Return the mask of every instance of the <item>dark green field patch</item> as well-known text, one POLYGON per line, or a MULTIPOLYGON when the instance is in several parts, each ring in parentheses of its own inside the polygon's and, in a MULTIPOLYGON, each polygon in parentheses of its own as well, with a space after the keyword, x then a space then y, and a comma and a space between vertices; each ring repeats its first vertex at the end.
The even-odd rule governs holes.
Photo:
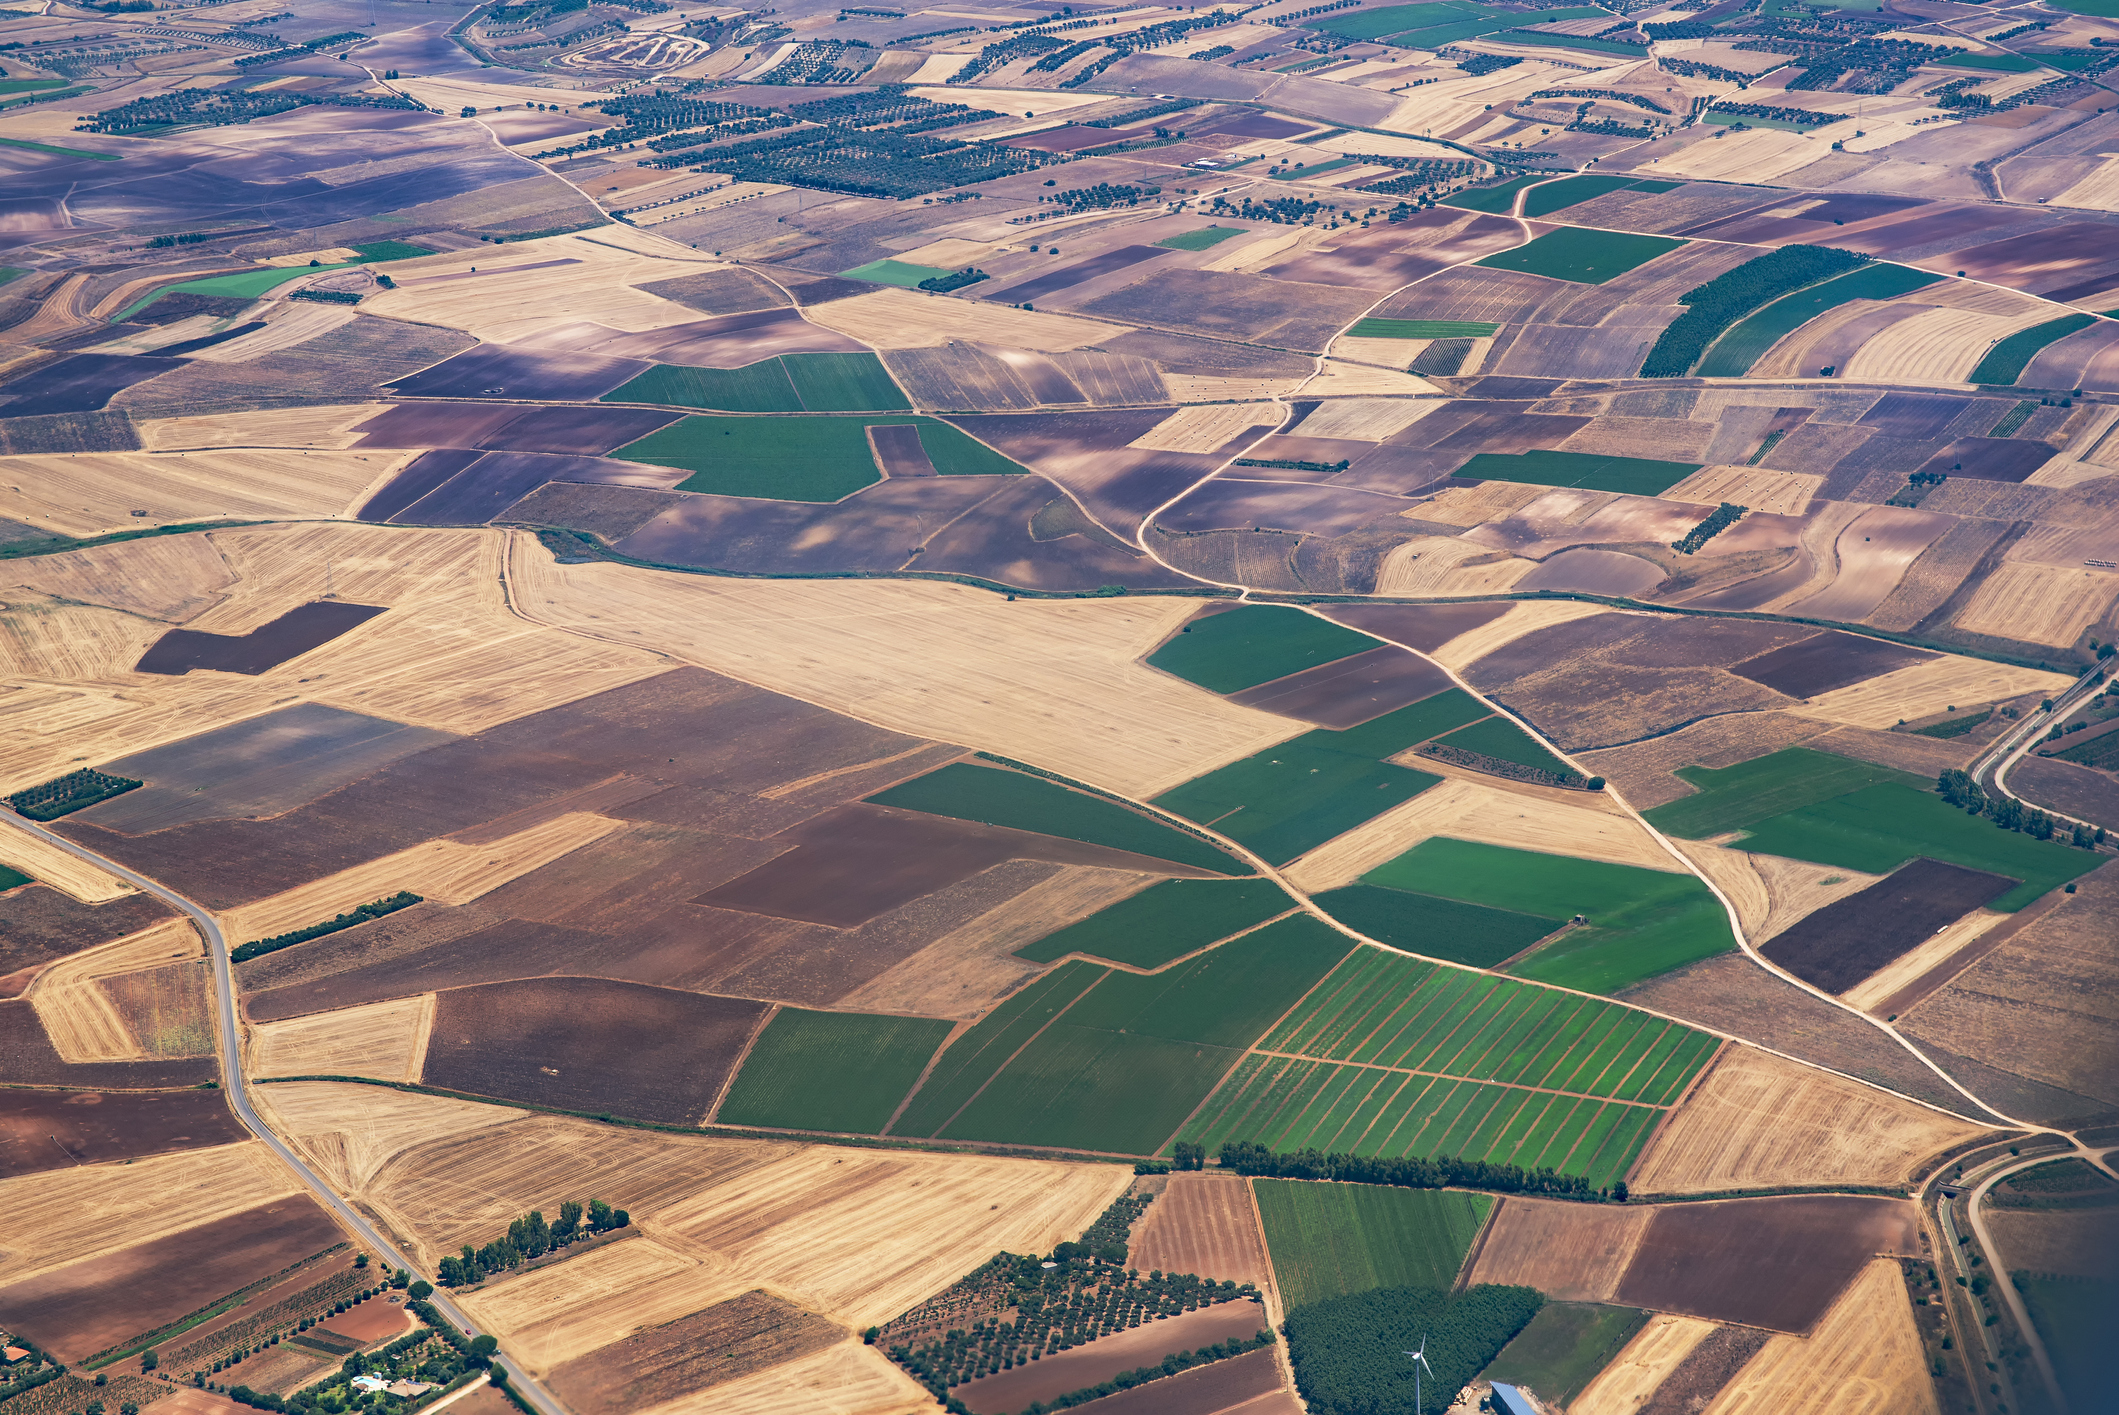
POLYGON ((1636 268, 1686 243, 1680 239, 1612 232, 1586 228, 1566 227, 1550 232, 1518 248, 1495 254, 1475 263, 1480 266, 1528 273, 1579 283, 1600 284, 1636 268))
POLYGON ((1372 939, 1409 952, 1483 968, 1496 966, 1560 927, 1562 920, 1359 883, 1317 894, 1314 901, 1337 919, 1372 939))
POLYGON ((2012 913, 2055 888, 2098 867, 2105 858, 2093 852, 2033 839, 1952 807, 1933 792, 1893 781, 1870 786, 1758 822, 1738 845, 1743 850, 1832 865, 1883 875, 1919 855, 2024 881, 1990 903, 1987 908, 2012 913))
POLYGON ((1912 786, 1926 786, 1926 779, 1883 766, 1801 747, 1789 748, 1725 768, 1681 767, 1674 774, 1698 788, 1698 793, 1643 812, 1649 823, 1665 833, 1689 839, 1702 839, 1745 828, 1784 813, 1891 780, 1912 786))
POLYGON ((1499 331, 1499 324, 1473 321, 1427 320, 1368 317, 1360 320, 1348 331, 1347 337, 1416 340, 1487 337, 1499 331))
POLYGON ((1004 1063, 1084 993, 1107 975, 1108 970, 1086 962, 1068 963, 1032 980, 953 1042, 935 1063, 933 1070, 908 1103, 904 1114, 890 1130, 897 1135, 931 1136, 979 1092, 1004 1063))
POLYGON ((1526 174, 1492 186, 1468 189, 1443 199, 1439 204, 1491 214, 1508 214, 1513 210, 1516 194, 1526 188, 1546 179, 1536 174, 1526 174))
POLYGON ((853 353, 808 353, 781 355, 780 360, 803 408, 812 412, 860 412, 910 409, 909 401, 874 352, 853 353))
POLYGON ((1022 773, 958 762, 866 798, 873 803, 1097 844, 1231 875, 1256 873, 1249 867, 1197 837, 1141 815, 1118 804, 1022 773))
POLYGON ((1601 490, 1653 497, 1698 471, 1698 465, 1639 458, 1615 457, 1589 453, 1534 449, 1520 454, 1479 453, 1454 473, 1461 478, 1601 490))
POLYGON ((804 411, 803 405, 780 358, 774 357, 732 370, 656 364, 604 396, 602 401, 657 404, 756 413, 804 411))
POLYGON ((1225 240, 1241 235, 1249 234, 1248 228, 1228 228, 1211 226, 1159 239, 1155 244, 1160 247, 1189 251, 1205 250, 1225 240))
POLYGON ((2075 313, 2017 332, 1997 342, 1982 358, 1969 377, 1969 382, 1987 385, 2014 385, 2033 357, 2047 346, 2094 324, 2096 318, 2090 314, 2075 313))
POLYGON ((1270 880, 1255 878, 1229 881, 1167 880, 1016 951, 1016 956, 1045 964, 1071 953, 1079 953, 1135 967, 1155 968, 1250 927, 1293 907, 1295 902, 1270 880))
POLYGON ((1262 1178, 1253 1182, 1270 1258, 1285 1304, 1291 1308, 1351 1293, 1401 1286, 1446 1289, 1453 1286, 1471 1244, 1496 1201, 1487 1195, 1448 1190, 1419 1190, 1378 1185, 1262 1178))
POLYGON ((392 240, 382 240, 358 244, 350 248, 359 253, 361 260, 369 262, 387 262, 414 258, 437 253, 434 249, 411 243, 392 240))
POLYGON ((1451 689, 1348 730, 1317 729, 1188 782, 1154 799, 1154 804, 1232 837, 1275 864, 1284 863, 1435 785, 1439 776, 1388 763, 1385 758, 1487 713, 1485 706, 1461 690, 1451 689))
POLYGON ((1292 607, 1251 605, 1193 620, 1147 657, 1148 664, 1217 693, 1231 693, 1378 647, 1380 640, 1292 607))
POLYGON ((1899 265, 1876 262, 1782 297, 1740 321, 1710 347, 1696 370, 1701 377, 1740 377, 1779 340, 1828 310, 1855 299, 1888 300, 1930 285, 1943 277, 1899 265))
POLYGON ((956 272, 950 270, 908 263, 888 258, 884 258, 837 273, 843 278, 915 289, 925 280, 946 278, 956 272))
MULTIPOLYGON (((1614 191, 1643 186, 1630 176, 1611 174, 1593 174, 1570 177, 1546 183, 1533 189, 1524 201, 1524 216, 1531 218, 1539 217, 1614 191)), ((1678 184, 1651 184, 1667 189, 1678 184)))
POLYGON ((1439 743, 1558 775, 1575 775, 1572 769, 1506 717, 1493 716, 1438 738, 1439 743))
POLYGON ((949 1021, 782 1008, 757 1038, 716 1115, 719 1124, 871 1135, 880 1132, 952 1028, 949 1021))
POLYGON ((0 864, 0 894, 33 882, 33 877, 0 864))
MULTIPOLYGON (((688 416, 610 454, 615 457, 692 471, 678 490, 735 496, 818 502, 837 501, 881 479, 865 429, 881 422, 913 425, 938 475, 1017 475, 1027 470, 946 422, 908 413, 884 418, 835 417, 824 415, 784 417, 688 416)), ((610 400, 652 376, 756 372, 761 391, 775 388, 766 371, 781 368, 776 359, 731 372, 659 367, 626 384, 610 400)), ((776 376, 792 398, 793 388, 783 371, 776 376)))
POLYGON ((1360 10, 1351 15, 1337 16, 1319 22, 1310 27, 1351 39, 1372 40, 1384 35, 1467 19, 1484 18, 1494 13, 1491 7, 1468 0, 1428 0, 1428 3, 1415 3, 1360 10))

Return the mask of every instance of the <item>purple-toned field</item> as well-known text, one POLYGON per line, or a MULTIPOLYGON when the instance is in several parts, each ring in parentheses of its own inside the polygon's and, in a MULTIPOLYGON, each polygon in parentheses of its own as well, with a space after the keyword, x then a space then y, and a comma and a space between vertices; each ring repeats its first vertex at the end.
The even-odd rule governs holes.
POLYGON ((1735 674, 1797 699, 1812 698, 1937 656, 1932 653, 1886 641, 1838 631, 1829 631, 1737 662, 1730 667, 1735 674))
POLYGON ((1026 281, 990 292, 989 297, 1008 303, 1021 303, 1037 301, 1055 293, 1148 261, 1173 254, 1171 250, 1141 245, 1126 245, 1033 277, 1026 281))
POLYGON ((863 352, 867 347, 837 332, 804 320, 796 309, 773 308, 723 316, 641 332, 623 332, 590 322, 561 326, 522 341, 516 348, 612 358, 648 360, 667 364, 719 368, 742 367, 782 353, 813 352, 863 352))
MULTIPOLYGON (((1167 417, 1168 409, 1127 409, 1090 414, 1046 413, 952 416, 946 419, 1023 465, 1069 488, 1104 525, 1123 537, 1137 532, 1142 518, 1212 472, 1222 461, 1215 455, 1150 451, 1127 446, 1167 417)), ((1281 415, 1278 409, 1265 404, 1259 408, 1259 431, 1274 424, 1281 415)))
POLYGON ((0 385, 0 408, 11 415, 83 412, 103 409, 119 391, 184 365, 181 359, 103 354, 77 354, 0 385))
POLYGON ((1340 536, 1380 517, 1393 516, 1409 507, 1403 498, 1355 487, 1241 479, 1251 469, 1231 468, 1236 475, 1224 475, 1201 486, 1171 508, 1157 515, 1155 524, 1173 531, 1196 533, 1224 529, 1279 529, 1326 536, 1340 536))
POLYGON ((1452 639, 1495 620, 1514 607, 1509 601, 1436 605, 1337 605, 1325 607, 1322 612, 1332 620, 1423 652, 1432 652, 1452 639))
POLYGON ((398 382, 394 386, 402 395, 427 398, 505 398, 513 400, 594 400, 648 368, 644 361, 551 350, 536 350, 484 344, 398 382))
POLYGON ((2104 319, 2048 346, 2035 357, 2016 381, 2025 388, 2082 389, 2100 392, 2119 391, 2119 324, 2104 319))
POLYGON ((317 601, 299 606, 243 635, 223 635, 183 629, 169 630, 151 646, 135 666, 135 672, 179 676, 198 668, 254 676, 333 640, 387 609, 338 601, 317 601))
POLYGON ((1447 671, 1394 645, 1385 645, 1226 695, 1235 703, 1337 729, 1350 728, 1453 687, 1447 671))
POLYGON ((680 414, 644 409, 595 406, 522 408, 470 403, 411 403, 394 405, 358 426, 362 436, 355 448, 428 448, 445 447, 599 455, 625 445, 675 421, 680 414))

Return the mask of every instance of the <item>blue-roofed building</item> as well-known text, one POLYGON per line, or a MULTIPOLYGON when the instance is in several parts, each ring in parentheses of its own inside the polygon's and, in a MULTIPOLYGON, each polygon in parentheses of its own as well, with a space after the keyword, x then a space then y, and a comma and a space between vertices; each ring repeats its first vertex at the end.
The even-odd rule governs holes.
POLYGON ((1526 1393, 1511 1384, 1493 1382, 1492 1387, 1492 1403, 1499 1415, 1543 1415, 1538 1407, 1526 1393))

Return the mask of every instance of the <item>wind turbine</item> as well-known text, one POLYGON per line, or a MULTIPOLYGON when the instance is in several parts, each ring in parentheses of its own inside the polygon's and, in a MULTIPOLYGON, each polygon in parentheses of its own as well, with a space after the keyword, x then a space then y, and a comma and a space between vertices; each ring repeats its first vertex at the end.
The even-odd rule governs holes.
POLYGON ((1428 1342, 1428 1335, 1424 1333, 1421 1345, 1418 1350, 1403 1353, 1414 1359, 1415 1363, 1416 1397, 1415 1415, 1424 1415, 1424 1404, 1422 1399, 1421 1374, 1422 1368, 1426 1369, 1428 1374, 1433 1375, 1432 1368, 1425 1355, 1425 1349, 1428 1342))

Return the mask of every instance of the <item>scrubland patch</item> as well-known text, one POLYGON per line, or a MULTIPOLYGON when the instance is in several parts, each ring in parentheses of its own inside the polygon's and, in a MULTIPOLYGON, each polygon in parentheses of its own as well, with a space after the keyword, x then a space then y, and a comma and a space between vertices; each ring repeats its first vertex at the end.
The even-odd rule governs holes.
POLYGON ((55 1050, 63 1060, 74 1063, 139 1059, 150 1054, 100 980, 145 969, 157 969, 173 961, 202 956, 205 948, 189 919, 174 918, 119 940, 74 954, 43 970, 26 993, 55 1050))
POLYGON ((1642 1194, 1673 1194, 1834 1183, 1886 1186, 1904 1182, 1924 1158, 1979 1136, 1982 1128, 1837 1075, 1780 1058, 1749 1046, 1728 1047, 1709 1073, 1657 1133, 1633 1169, 1632 1187, 1642 1194))

